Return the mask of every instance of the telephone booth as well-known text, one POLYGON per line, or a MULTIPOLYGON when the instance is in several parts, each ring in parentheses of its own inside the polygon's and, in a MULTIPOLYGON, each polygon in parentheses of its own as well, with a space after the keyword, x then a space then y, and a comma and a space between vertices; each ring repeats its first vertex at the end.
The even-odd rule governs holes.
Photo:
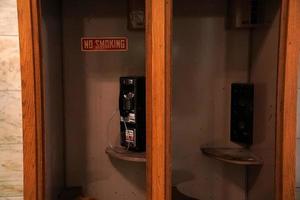
POLYGON ((295 151, 297 62, 299 57, 300 0, 269 0, 205 0, 201 1, 167 0, 127 0, 123 1, 113 0, 18 0, 21 57, 24 145, 24 200, 71 200, 75 199, 120 200, 265 200, 291 200, 295 198, 295 151))

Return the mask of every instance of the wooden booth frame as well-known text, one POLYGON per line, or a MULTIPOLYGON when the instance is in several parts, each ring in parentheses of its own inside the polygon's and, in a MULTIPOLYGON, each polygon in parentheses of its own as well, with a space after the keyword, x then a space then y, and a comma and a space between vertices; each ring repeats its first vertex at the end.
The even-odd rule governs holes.
MULTIPOLYGON (((172 0, 146 0, 146 46, 147 108, 147 200, 171 200, 171 101, 171 65, 172 17, 172 0)), ((24 151, 24 200, 45 200, 44 134, 44 97, 43 74, 41 66, 40 27, 40 9, 39 0, 18 0, 18 10, 21 59, 22 91, 23 125, 24 151)), ((295 200, 295 151, 296 113, 297 69, 300 41, 300 0, 282 0, 279 49, 277 93, 276 140, 276 200, 295 200)))

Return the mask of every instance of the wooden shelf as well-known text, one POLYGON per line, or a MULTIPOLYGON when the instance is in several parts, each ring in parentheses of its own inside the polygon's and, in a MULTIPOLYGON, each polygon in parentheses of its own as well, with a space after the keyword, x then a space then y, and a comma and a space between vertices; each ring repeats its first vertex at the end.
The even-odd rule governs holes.
POLYGON ((213 158, 217 160, 232 164, 249 166, 254 165, 261 165, 263 164, 262 160, 255 155, 250 151, 248 149, 236 148, 201 148, 203 154, 204 154, 209 157, 213 158))
POLYGON ((124 148, 120 147, 107 147, 105 151, 108 155, 114 158, 121 160, 135 162, 146 162, 146 153, 144 152, 135 152, 129 151, 124 148))

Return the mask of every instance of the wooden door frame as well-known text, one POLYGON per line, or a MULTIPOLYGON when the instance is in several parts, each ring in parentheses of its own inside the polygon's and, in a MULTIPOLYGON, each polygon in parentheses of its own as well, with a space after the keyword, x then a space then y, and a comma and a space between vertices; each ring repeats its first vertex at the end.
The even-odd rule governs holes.
POLYGON ((171 51, 172 17, 172 0, 148 0, 146 4, 146 16, 147 20, 146 29, 146 62, 147 108, 147 183, 147 200, 171 200, 171 87, 171 65, 172 55, 171 51))
POLYGON ((281 8, 280 31, 278 67, 277 96, 276 130, 276 166, 275 170, 276 174, 275 180, 276 200, 295 200, 295 190, 296 186, 295 181, 296 173, 295 169, 296 161, 296 140, 297 108, 297 82, 300 42, 300 0, 283 0, 281 8))
MULTIPOLYGON (((149 36, 146 43, 147 55, 146 69, 147 77, 147 159, 147 200, 171 200, 171 194, 171 124, 170 120, 171 112, 171 56, 172 10, 172 0, 147 0, 147 9, 146 13, 147 19, 146 32, 149 36)), ((39 0, 17 0, 18 8, 22 89, 23 128, 24 156, 24 200, 43 200, 45 193, 44 143, 43 128, 43 83, 42 79, 39 16, 39 0)), ((297 24, 300 20, 300 0, 282 0, 279 59, 278 78, 276 144, 276 200, 292 200, 295 196, 295 146, 296 114, 297 68, 300 43, 298 37, 300 32, 297 24)))
POLYGON ((20 52, 21 78, 22 90, 22 103, 23 135, 23 147, 24 191, 24 200, 42 200, 44 196, 44 179, 45 175, 44 162, 43 115, 43 102, 41 66, 41 53, 40 42, 39 16, 38 12, 39 8, 38 0, 17 0, 19 28, 20 52))

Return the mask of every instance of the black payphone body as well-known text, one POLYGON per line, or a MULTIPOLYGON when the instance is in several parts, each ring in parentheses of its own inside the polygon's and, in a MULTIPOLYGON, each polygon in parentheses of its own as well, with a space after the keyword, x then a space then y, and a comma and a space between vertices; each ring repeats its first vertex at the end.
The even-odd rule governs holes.
POLYGON ((121 145, 127 148, 131 151, 145 151, 146 147, 146 131, 145 100, 146 102, 145 93, 145 77, 135 77, 120 77, 120 90, 119 101, 120 119, 121 141, 121 145))

